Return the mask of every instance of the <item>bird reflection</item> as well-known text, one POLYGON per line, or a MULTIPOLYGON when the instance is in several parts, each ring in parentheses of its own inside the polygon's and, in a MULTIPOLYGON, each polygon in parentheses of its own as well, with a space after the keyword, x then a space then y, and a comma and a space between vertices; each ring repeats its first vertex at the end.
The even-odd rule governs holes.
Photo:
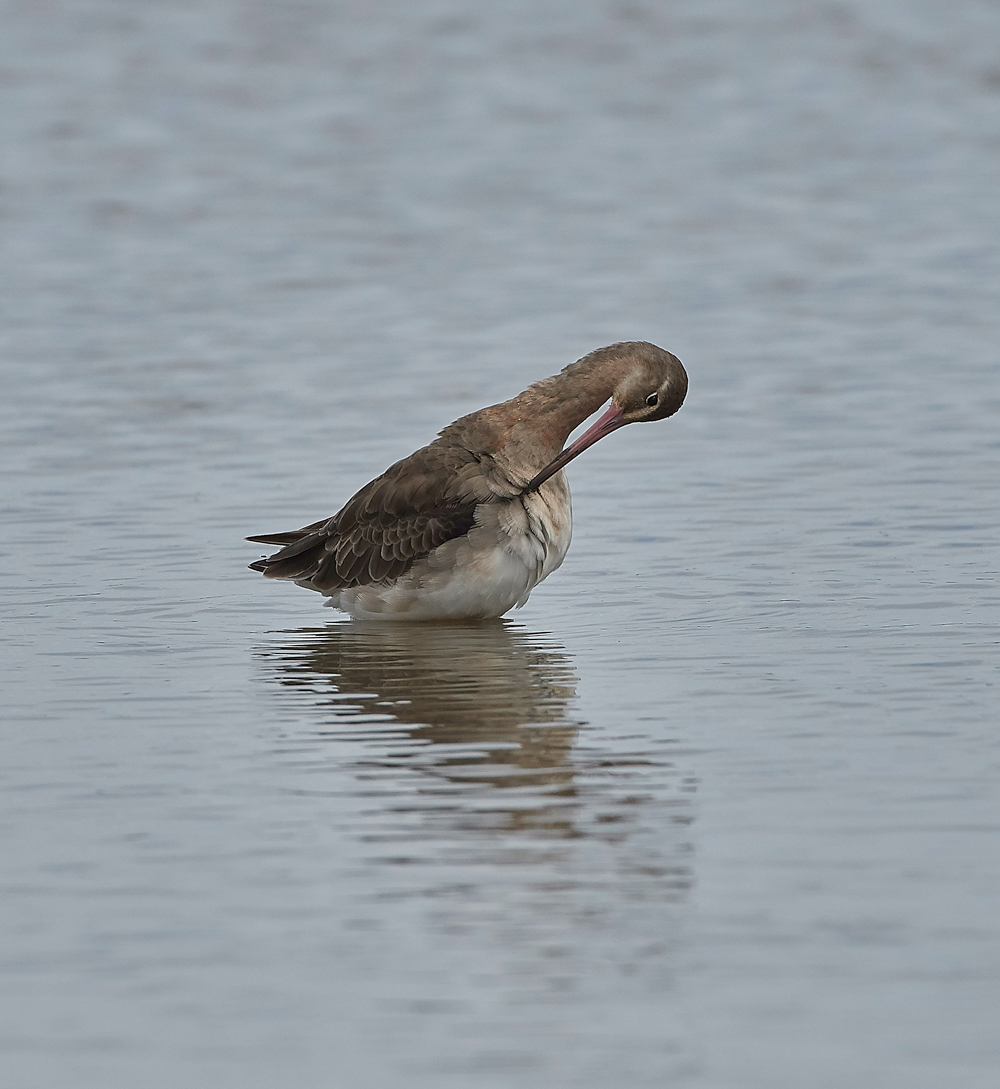
MULTIPOLYGON (((567 1041, 580 1010, 612 993, 624 1022, 646 1017, 651 997, 662 994, 671 976, 675 927, 668 907, 682 903, 691 887, 689 786, 661 741, 627 723, 591 729, 574 720, 577 680, 570 658, 554 638, 503 620, 442 626, 336 622, 323 629, 282 633, 257 652, 264 674, 281 692, 285 729, 268 758, 279 764, 299 810, 337 832, 329 854, 332 878, 319 899, 350 928, 350 942, 365 950, 365 978, 351 981, 363 999, 369 963, 381 1005, 440 1035, 469 1040, 473 1051, 496 1036, 498 1011, 511 1013, 510 1040, 534 1039, 540 1012, 546 1027, 565 1015, 567 1041), (476 1037, 467 1026, 485 1026, 476 1037)), ((487 1070, 486 1061, 475 1051, 476 1070, 487 1070)))
POLYGON ((568 718, 578 681, 564 649, 548 636, 531 633, 510 621, 496 621, 446 625, 389 625, 356 621, 290 634, 295 640, 260 651, 281 684, 304 690, 323 712, 324 725, 311 736, 362 744, 351 764, 377 781, 385 775, 420 772, 425 785, 402 789, 394 782, 395 812, 418 810, 467 829, 524 830, 555 837, 577 836, 572 819, 575 771, 571 752, 580 724, 568 718))

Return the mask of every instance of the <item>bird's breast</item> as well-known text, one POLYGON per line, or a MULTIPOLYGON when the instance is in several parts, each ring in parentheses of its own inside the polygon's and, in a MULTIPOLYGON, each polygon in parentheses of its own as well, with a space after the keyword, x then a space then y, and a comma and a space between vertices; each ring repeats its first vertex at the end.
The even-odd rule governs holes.
POLYGON ((564 474, 559 472, 536 491, 518 497, 502 505, 498 520, 498 544, 519 556, 530 574, 531 584, 528 591, 559 567, 569 548, 572 532, 572 512, 569 488, 564 474))

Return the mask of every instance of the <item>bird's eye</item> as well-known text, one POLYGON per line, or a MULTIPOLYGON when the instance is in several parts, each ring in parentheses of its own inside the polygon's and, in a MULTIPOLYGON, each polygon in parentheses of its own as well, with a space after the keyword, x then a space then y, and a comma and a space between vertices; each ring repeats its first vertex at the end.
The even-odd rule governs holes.
POLYGON ((652 407, 657 405, 658 401, 658 393, 654 392, 648 396, 645 400, 646 405, 652 407))

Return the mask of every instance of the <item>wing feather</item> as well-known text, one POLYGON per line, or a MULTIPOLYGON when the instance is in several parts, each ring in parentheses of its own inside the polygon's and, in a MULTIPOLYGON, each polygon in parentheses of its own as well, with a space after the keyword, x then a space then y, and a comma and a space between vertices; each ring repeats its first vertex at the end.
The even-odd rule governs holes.
POLYGON ((476 507, 495 492, 487 486, 487 478, 496 478, 497 472, 490 459, 440 439, 393 466, 359 490, 335 516, 289 533, 260 535, 253 540, 286 545, 279 552, 250 566, 271 578, 291 579, 324 593, 399 578, 417 561, 444 543, 468 532, 473 527, 476 507))

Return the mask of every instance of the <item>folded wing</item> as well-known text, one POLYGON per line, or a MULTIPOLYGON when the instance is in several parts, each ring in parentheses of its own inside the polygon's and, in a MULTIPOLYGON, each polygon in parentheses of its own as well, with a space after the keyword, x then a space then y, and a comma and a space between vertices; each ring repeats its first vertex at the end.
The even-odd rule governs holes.
POLYGON ((363 487, 335 516, 295 531, 254 536, 247 540, 284 546, 276 553, 249 566, 270 578, 289 579, 322 593, 399 578, 417 561, 447 541, 465 534, 474 526, 476 506, 493 496, 485 482, 487 469, 482 458, 461 447, 434 443, 389 468, 386 472, 363 487))

